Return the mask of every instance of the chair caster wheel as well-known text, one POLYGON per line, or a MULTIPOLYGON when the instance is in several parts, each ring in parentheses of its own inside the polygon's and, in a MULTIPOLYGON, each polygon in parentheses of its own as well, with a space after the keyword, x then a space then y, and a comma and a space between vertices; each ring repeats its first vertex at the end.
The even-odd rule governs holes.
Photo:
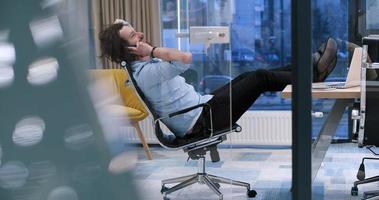
POLYGON ((163 197, 163 200, 169 200, 171 199, 167 197, 163 197))
POLYGON ((351 190, 351 195, 353 196, 357 196, 358 194, 358 189, 355 185, 355 187, 352 187, 351 190))
POLYGON ((215 186, 219 189, 220 188, 220 184, 218 183, 214 183, 215 186))
MULTIPOLYGON (((161 188, 161 191, 160 191, 162 194, 168 190, 169 190, 169 188, 163 185, 161 188)), ((165 198, 166 198, 166 197, 165 196, 165 198)))
POLYGON ((257 193, 255 190, 249 190, 247 193, 248 197, 252 198, 255 197, 256 197, 257 193))

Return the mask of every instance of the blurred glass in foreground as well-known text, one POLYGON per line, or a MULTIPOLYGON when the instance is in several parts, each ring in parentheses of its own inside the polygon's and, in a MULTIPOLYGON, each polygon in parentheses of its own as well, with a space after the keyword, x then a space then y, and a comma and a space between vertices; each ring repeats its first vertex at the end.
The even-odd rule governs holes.
POLYGON ((92 102, 87 89, 100 90, 88 85, 84 70, 89 68, 88 47, 85 34, 80 33, 80 26, 89 26, 80 19, 71 24, 67 16, 78 16, 72 6, 81 1, 39 0, 19 1, 5 0, 1 2, 0 15, 0 175, 0 200, 39 200, 43 199, 52 200, 139 200, 138 193, 132 179, 131 171, 137 158, 131 148, 112 158, 112 153, 108 144, 114 130, 108 127, 119 127, 118 120, 113 119, 111 115, 103 112, 108 99, 118 100, 115 97, 92 95, 92 102))

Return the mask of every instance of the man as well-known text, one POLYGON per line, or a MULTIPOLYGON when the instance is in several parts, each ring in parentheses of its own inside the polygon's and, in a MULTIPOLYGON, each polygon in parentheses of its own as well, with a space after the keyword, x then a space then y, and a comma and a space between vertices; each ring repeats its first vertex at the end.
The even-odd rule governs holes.
MULTIPOLYGON (((190 66, 192 55, 191 53, 163 47, 153 47, 145 42, 143 32, 136 32, 130 24, 122 20, 116 20, 115 23, 104 30, 99 35, 102 56, 118 63, 125 61, 132 67, 134 78, 147 99, 159 116, 166 116, 170 113, 178 111, 188 107, 203 103, 208 103, 212 109, 213 126, 215 130, 224 129, 235 123, 248 109, 263 92, 270 91, 282 91, 286 85, 291 84, 291 72, 289 66, 284 67, 271 70, 260 69, 255 71, 243 73, 231 81, 231 85, 227 84, 208 95, 202 95, 195 91, 193 87, 185 82, 185 79, 179 75, 187 70, 190 66)), ((209 113, 207 109, 198 108, 186 113, 170 118, 162 120, 168 128, 178 137, 184 138, 194 136, 188 133, 206 134, 198 130, 209 130, 210 126, 209 113)), ((313 80, 316 82, 324 81, 334 68, 336 64, 337 45, 335 39, 329 38, 326 44, 322 45, 319 49, 313 56, 314 60, 313 71, 313 80)))

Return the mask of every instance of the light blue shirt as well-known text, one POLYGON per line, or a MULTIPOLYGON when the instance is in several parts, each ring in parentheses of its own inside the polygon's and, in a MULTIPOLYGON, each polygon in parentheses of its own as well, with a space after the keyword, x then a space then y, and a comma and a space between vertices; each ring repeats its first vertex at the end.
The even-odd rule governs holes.
MULTIPOLYGON (((167 62, 156 58, 145 61, 136 61, 132 63, 133 75, 138 85, 154 109, 160 117, 166 116, 171 113, 209 101, 214 96, 210 95, 202 95, 195 91, 193 87, 185 82, 185 79, 180 74, 187 70, 191 66, 188 64, 183 64, 180 62, 175 61, 167 62)), ((199 117, 202 110, 202 108, 198 108, 186 113, 162 120, 165 125, 177 136, 184 136, 186 132, 192 128, 199 117)))

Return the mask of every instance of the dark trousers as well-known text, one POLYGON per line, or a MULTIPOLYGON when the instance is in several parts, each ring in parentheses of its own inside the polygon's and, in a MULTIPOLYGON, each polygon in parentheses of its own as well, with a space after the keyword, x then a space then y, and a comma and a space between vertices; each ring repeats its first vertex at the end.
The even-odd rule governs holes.
MULTIPOLYGON (((212 93, 213 98, 207 102, 211 106, 212 114, 213 128, 216 130, 221 130, 232 126, 251 106, 262 93, 269 91, 282 91, 286 85, 291 84, 292 80, 291 70, 290 66, 268 70, 261 69, 254 71, 244 73, 240 75, 227 84, 218 89, 212 93)), ((204 109, 193 128, 193 133, 202 132, 210 129, 210 121, 209 117, 210 113, 208 109, 204 109)))

